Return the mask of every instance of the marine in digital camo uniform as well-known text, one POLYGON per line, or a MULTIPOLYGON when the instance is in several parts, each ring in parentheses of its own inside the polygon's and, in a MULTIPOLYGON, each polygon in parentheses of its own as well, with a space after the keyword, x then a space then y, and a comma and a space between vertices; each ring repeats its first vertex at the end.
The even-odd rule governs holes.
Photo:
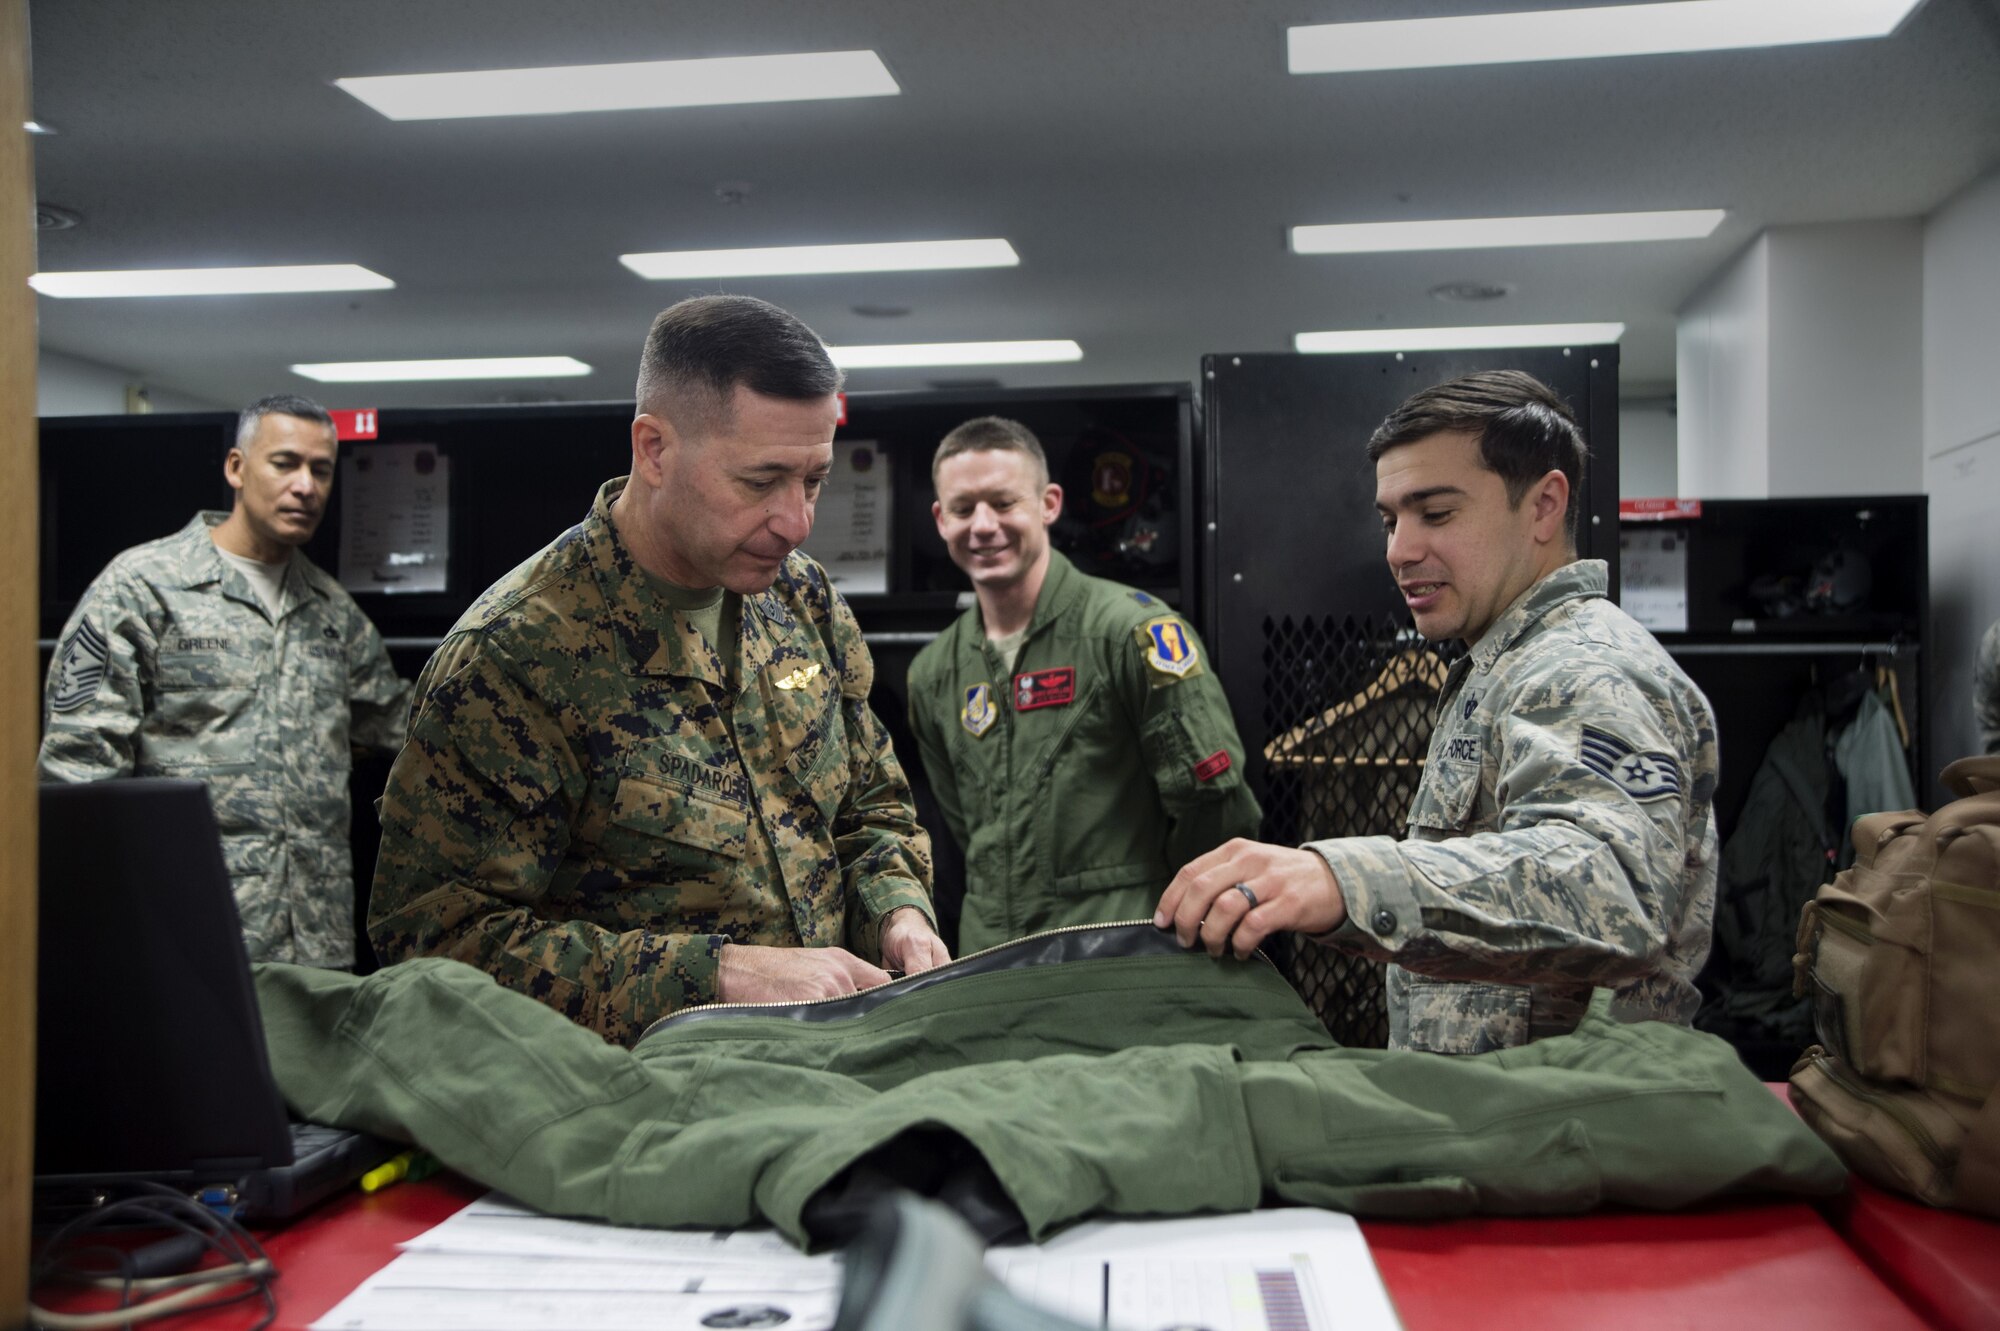
POLYGON ((1455 1053, 1510 1047, 1576 1027, 1595 985, 1614 988, 1613 1015, 1688 1024, 1699 1002, 1693 981, 1709 949, 1718 864, 1711 804, 1718 771, 1714 722, 1706 700, 1645 630, 1605 598, 1605 564, 1574 559, 1574 489, 1586 454, 1566 405, 1535 380, 1512 371, 1469 376, 1418 394, 1389 417, 1370 442, 1392 571, 1426 639, 1463 638, 1471 649, 1448 676, 1407 839, 1351 838, 1209 856, 1170 886, 1159 918, 1187 942, 1244 952, 1274 928, 1300 929, 1325 943, 1387 960, 1391 1046, 1455 1053))
POLYGON ((820 997, 888 981, 871 959, 911 972, 945 959, 929 907, 929 848, 886 733, 867 705, 873 665, 850 611, 817 564, 793 550, 809 531, 812 503, 830 462, 838 376, 810 331, 777 308, 734 296, 686 301, 662 314, 648 340, 634 431, 634 476, 607 482, 586 518, 483 594, 449 634, 419 680, 419 706, 381 808, 384 833, 371 904, 370 934, 385 961, 432 954, 470 962, 615 1042, 631 1043, 651 1021, 691 1003, 820 997))
POLYGON ((396 676, 378 632, 339 584, 297 551, 318 526, 331 485, 336 445, 330 417, 304 398, 271 398, 249 407, 224 468, 238 495, 232 513, 203 512, 178 533, 119 553, 93 581, 65 626, 47 680, 39 775, 45 781, 83 781, 135 776, 195 777, 208 785, 250 959, 347 968, 355 959, 353 878, 349 837, 349 777, 354 747, 392 752, 402 737, 410 685, 396 676), (267 579, 275 612, 251 579, 267 579))
POLYGON ((978 603, 918 655, 910 671, 910 722, 949 829, 966 853, 967 887, 958 943, 961 954, 1051 927, 1145 918, 1177 867, 1233 836, 1255 834, 1261 812, 1242 775, 1243 751, 1224 694, 1192 629, 1157 597, 1081 573, 1048 543, 1048 527, 1062 511, 1061 488, 1050 483, 1039 441, 1019 423, 989 416, 966 422, 944 438, 934 463, 934 516, 952 558, 972 579, 978 603))

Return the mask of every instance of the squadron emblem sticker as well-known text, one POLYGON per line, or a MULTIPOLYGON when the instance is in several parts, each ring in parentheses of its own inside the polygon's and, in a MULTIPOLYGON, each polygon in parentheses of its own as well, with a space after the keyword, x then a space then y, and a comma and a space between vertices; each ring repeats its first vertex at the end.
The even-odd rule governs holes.
POLYGON ((1146 664, 1156 672, 1177 678, 1184 678, 1198 667, 1198 653, 1184 623, 1175 616, 1163 616, 1149 621, 1139 629, 1140 641, 1146 652, 1146 664))
POLYGON ((59 649, 57 660, 57 685, 50 703, 51 711, 60 713, 72 711, 96 698, 106 672, 109 652, 108 643, 86 618, 79 621, 75 629, 59 649))
POLYGON ((997 718, 997 709, 993 703, 991 683, 983 681, 967 688, 961 714, 961 723, 965 730, 976 738, 981 737, 990 730, 997 718))

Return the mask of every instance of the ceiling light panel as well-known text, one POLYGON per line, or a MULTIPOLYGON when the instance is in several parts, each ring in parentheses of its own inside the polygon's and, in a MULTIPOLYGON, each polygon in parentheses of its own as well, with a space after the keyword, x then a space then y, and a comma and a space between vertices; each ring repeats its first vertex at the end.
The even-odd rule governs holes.
POLYGON ((29 277, 29 284, 41 294, 56 298, 150 297, 287 293, 386 289, 395 287, 394 281, 357 264, 104 271, 42 272, 29 277))
POLYGON ((1923 0, 1670 0, 1666 2, 1435 18, 1324 24, 1288 28, 1288 69, 1295 74, 1494 64, 1733 49, 1884 37, 1890 34, 1923 0))
POLYGON ((1616 344, 1626 328, 1623 323, 1591 323, 1439 328, 1375 329, 1299 333, 1293 338, 1296 351, 1308 353, 1415 351, 1616 344))
POLYGON ((333 83, 393 121, 552 114, 897 95, 901 89, 873 50, 849 51, 344 78, 333 83))
POLYGON ((1017 266, 1021 260, 1006 239, 965 240, 823 245, 620 254, 619 261, 643 277, 655 280, 998 267, 1017 266))
POLYGON ((1082 347, 1073 340, 1040 340, 877 345, 826 347, 835 364, 844 369, 906 367, 926 367, 1070 362, 1083 359, 1082 347))
POLYGON ((1361 253, 1568 245, 1693 239, 1709 236, 1727 215, 1723 209, 1689 210, 1294 226, 1290 234, 1291 249, 1298 254, 1361 253))
POLYGON ((365 383, 524 378, 575 377, 593 372, 589 365, 568 356, 511 357, 294 364, 291 371, 316 381, 331 383, 365 383))

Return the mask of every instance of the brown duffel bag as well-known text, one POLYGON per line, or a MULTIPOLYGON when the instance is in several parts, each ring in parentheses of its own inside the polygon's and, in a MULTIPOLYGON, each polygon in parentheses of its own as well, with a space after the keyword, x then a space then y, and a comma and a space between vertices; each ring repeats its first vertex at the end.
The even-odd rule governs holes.
POLYGON ((1857 862, 1819 890, 1801 913, 1794 967, 1794 993, 1812 998, 1818 1040, 1793 1066, 1790 1082, 1795 1108, 1855 1172, 1875 1183, 1934 1204, 2000 1217, 2000 946, 2000 755, 1962 759, 1947 766, 1939 779, 1960 797, 1929 816, 1912 811, 1864 815, 1852 829, 1857 862))

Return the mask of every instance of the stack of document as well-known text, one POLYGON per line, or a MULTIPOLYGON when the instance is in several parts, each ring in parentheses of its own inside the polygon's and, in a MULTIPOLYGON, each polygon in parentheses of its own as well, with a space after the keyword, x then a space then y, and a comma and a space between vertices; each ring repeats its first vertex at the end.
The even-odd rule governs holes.
MULTIPOLYGON (((842 1278, 839 1254, 804 1255, 773 1231, 645 1230, 547 1217, 491 1193, 402 1247, 402 1253, 313 1326, 313 1331, 707 1331, 711 1328, 783 1328, 787 1331, 829 1331, 835 1320, 842 1278)), ((1133 1331, 1192 1326, 1217 1331, 1392 1331, 1399 1325, 1355 1221, 1343 1215, 1297 1207, 1227 1216, 1081 1224, 1041 1245, 989 1249, 987 1268, 1021 1298, 1088 1327, 1133 1331)))

